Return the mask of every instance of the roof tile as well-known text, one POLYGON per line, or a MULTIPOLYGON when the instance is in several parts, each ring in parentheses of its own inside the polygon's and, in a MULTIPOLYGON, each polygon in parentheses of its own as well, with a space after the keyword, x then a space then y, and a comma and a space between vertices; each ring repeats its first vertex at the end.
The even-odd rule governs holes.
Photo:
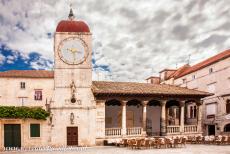
POLYGON ((17 78, 52 78, 54 77, 54 73, 53 71, 41 70, 9 70, 11 71, 0 72, 0 78, 2 77, 17 78))
POLYGON ((230 49, 225 51, 224 51, 218 54, 203 61, 199 63, 187 68, 187 69, 184 70, 176 76, 174 77, 177 78, 178 78, 186 75, 201 69, 208 66, 221 60, 230 57, 230 49))
POLYGON ((134 94, 153 95, 160 95, 158 94, 165 95, 194 95, 203 97, 212 95, 212 94, 205 92, 189 89, 181 87, 174 86, 170 85, 162 84, 151 84, 145 83, 125 82, 116 82, 98 81, 94 81, 93 84, 92 89, 94 94, 134 94))

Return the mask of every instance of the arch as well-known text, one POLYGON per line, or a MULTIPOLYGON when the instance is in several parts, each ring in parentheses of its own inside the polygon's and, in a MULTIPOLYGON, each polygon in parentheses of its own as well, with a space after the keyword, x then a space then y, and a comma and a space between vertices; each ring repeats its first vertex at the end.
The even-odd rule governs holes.
POLYGON ((180 102, 176 100, 170 100, 166 102, 166 108, 173 106, 175 106, 179 107, 180 106, 180 102))
POLYGON ((126 105, 126 126, 127 128, 138 127, 142 127, 142 120, 140 119, 143 119, 143 106, 141 102, 142 101, 140 101, 136 99, 131 99, 133 100, 129 100, 126 105))
POLYGON ((120 106, 121 104, 121 102, 119 100, 115 99, 110 99, 112 100, 107 100, 105 103, 105 105, 110 106, 120 106))
POLYGON ((150 100, 147 105, 150 106, 161 106, 161 105, 160 101, 156 100, 150 100))
POLYGON ((142 104, 141 101, 140 101, 136 99, 132 99, 134 100, 129 100, 126 105, 129 106, 135 106, 139 107, 143 105, 142 104))
POLYGON ((189 103, 192 102, 197 103, 197 100, 191 99, 190 100, 186 100, 185 103, 189 103))
POLYGON ((181 115, 180 108, 180 102, 176 100, 170 100, 166 102, 166 107, 167 113, 166 111, 167 118, 166 116, 167 121, 167 125, 179 125, 180 123, 180 113, 181 115))
POLYGON ((148 136, 159 136, 160 134, 160 128, 161 112, 161 105, 160 101, 156 100, 150 100, 147 105, 146 116, 146 132, 148 136))
POLYGON ((224 132, 230 132, 230 123, 229 123, 225 125, 224 128, 224 132))
POLYGON ((121 119, 122 113, 121 115, 122 110, 122 106, 120 101, 116 99, 110 99, 105 102, 105 128, 116 128, 121 127, 121 123, 122 123, 121 121, 122 117, 121 119))
POLYGON ((198 121, 197 120, 198 112, 199 102, 197 100, 191 99, 190 100, 186 100, 185 103, 184 113, 186 118, 185 119, 184 123, 187 125, 196 125, 198 121))

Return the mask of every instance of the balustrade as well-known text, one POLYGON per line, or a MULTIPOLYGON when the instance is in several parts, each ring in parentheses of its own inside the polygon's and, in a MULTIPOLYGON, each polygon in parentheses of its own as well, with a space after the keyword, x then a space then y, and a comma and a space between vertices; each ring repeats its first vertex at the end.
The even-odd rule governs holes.
POLYGON ((126 130, 126 134, 129 135, 141 135, 142 131, 142 127, 130 127, 132 128, 127 128, 126 130))
POLYGON ((105 128, 105 136, 121 136, 121 128, 105 128))
POLYGON ((185 126, 184 127, 184 132, 186 133, 190 133, 197 132, 197 125, 187 125, 185 126))
POLYGON ((167 126, 167 133, 169 134, 173 134, 180 133, 180 126, 167 126))

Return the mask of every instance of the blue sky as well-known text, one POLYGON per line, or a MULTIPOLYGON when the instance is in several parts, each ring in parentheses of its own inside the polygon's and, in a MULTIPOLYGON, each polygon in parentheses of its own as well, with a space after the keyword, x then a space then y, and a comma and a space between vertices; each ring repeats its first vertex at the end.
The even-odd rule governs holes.
MULTIPOLYGON (((73 9, 76 16, 76 20, 83 20, 88 24, 93 35, 93 79, 98 80, 133 81, 142 81, 150 75, 158 75, 159 71, 165 68, 172 68, 179 67, 187 63, 190 54, 190 63, 194 64, 223 51, 229 49, 230 39, 230 24, 229 20, 230 14, 230 5, 229 0, 223 0, 219 1, 213 0, 147 0, 143 1, 137 0, 124 0, 120 1, 112 0, 78 0, 73 2, 73 9)), ((0 0, 0 23, 1 27, 0 40, 0 71, 4 71, 14 69, 52 69, 53 65, 53 38, 56 26, 60 20, 67 19, 69 8, 67 1, 59 0, 0 0)))
POLYGON ((54 62, 48 59, 42 58, 41 54, 35 51, 34 52, 32 51, 28 54, 27 55, 23 55, 20 51, 12 51, 9 47, 8 49, 5 45, 1 45, 0 48, 0 53, 4 58, 0 64, 0 70, 3 71, 12 70, 16 70, 35 69, 48 69, 48 70, 52 69, 53 63, 54 62))

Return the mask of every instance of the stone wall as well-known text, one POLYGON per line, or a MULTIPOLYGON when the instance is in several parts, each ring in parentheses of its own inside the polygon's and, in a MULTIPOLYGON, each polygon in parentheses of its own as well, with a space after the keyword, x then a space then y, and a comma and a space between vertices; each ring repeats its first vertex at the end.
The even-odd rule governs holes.
POLYGON ((1 135, 0 142, 0 147, 4 147, 4 124, 20 124, 21 126, 21 146, 24 147, 32 147, 45 146, 50 145, 50 127, 52 126, 48 125, 48 120, 43 120, 25 119, 26 120, 20 119, 0 119, 0 131, 1 135), (40 124, 40 137, 30 137, 30 124, 40 124))

